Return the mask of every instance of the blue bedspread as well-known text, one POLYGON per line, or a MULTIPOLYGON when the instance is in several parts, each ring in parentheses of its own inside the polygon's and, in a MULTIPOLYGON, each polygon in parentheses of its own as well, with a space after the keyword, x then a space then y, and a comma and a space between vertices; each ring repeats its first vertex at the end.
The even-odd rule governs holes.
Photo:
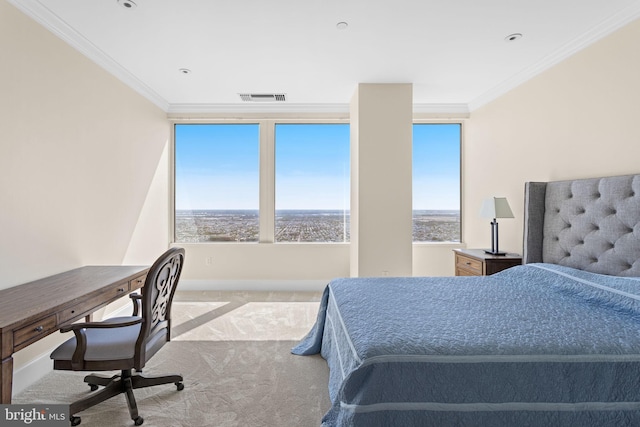
POLYGON ((550 264, 529 264, 484 277, 396 278, 358 278, 333 280, 325 289, 316 325, 292 352, 301 355, 321 353, 330 367, 329 390, 332 406, 322 420, 322 426, 580 426, 640 426, 640 279, 599 275, 550 264))

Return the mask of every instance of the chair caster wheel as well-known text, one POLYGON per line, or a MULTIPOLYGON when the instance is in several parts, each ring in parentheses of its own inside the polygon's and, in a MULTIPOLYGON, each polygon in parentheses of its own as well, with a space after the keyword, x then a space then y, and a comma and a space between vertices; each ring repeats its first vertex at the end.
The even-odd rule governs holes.
POLYGON ((81 417, 73 416, 73 414, 70 418, 70 422, 71 426, 78 426, 81 422, 81 417))
POLYGON ((98 385, 94 384, 89 384, 90 390, 93 391, 97 390, 99 388, 98 385))
POLYGON ((176 382, 175 384, 177 388, 178 391, 180 391, 184 389, 184 384, 181 382, 176 382))
POLYGON ((134 424, 135 426, 139 426, 143 424, 144 420, 142 417, 138 416, 138 417, 134 419, 134 424))

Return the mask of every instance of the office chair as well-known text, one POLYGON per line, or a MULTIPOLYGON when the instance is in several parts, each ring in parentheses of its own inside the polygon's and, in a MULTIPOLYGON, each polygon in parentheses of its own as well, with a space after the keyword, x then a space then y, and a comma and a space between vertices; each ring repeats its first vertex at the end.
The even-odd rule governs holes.
POLYGON ((141 372, 146 363, 166 342, 170 341, 171 317, 171 305, 182 268, 185 252, 183 248, 171 248, 158 258, 150 268, 141 294, 131 294, 133 305, 133 316, 112 318, 100 322, 76 323, 61 328, 61 332, 73 331, 75 335, 55 349, 50 356, 54 361, 54 369, 80 371, 99 371, 120 370, 121 374, 108 377, 92 374, 83 378, 93 392, 103 385, 105 388, 71 404, 69 412, 71 425, 76 426, 80 424, 81 418, 75 414, 121 393, 125 393, 131 418, 137 427, 145 421, 139 415, 133 389, 164 384, 174 383, 179 391, 184 388, 182 375, 169 375, 157 377, 145 377, 141 372))

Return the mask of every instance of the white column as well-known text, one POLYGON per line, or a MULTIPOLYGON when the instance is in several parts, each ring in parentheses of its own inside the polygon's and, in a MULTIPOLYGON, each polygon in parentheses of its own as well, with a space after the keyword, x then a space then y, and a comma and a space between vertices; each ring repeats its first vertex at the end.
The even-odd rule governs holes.
POLYGON ((379 276, 412 276, 412 137, 413 105, 411 84, 359 84, 350 106, 351 143, 351 277, 379 276))

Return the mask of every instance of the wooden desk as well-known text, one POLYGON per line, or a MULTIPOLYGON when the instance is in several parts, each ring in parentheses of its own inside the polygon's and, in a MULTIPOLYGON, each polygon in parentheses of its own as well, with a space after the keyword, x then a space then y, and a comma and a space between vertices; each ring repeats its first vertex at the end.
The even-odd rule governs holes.
POLYGON ((149 267, 131 266, 86 266, 17 286, 0 290, 0 353, 1 357, 0 376, 0 404, 11 404, 13 373, 13 353, 28 346, 33 343, 58 330, 61 326, 91 315, 96 310, 143 286, 149 267))

